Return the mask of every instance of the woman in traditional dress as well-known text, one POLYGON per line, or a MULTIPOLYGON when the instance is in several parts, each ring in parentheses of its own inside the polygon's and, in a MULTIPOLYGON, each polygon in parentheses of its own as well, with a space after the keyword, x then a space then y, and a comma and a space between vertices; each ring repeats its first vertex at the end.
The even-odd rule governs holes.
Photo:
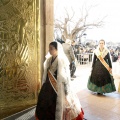
POLYGON ((64 55, 63 49, 60 43, 56 42, 51 42, 49 45, 49 52, 51 55, 50 57, 46 59, 46 60, 44 63, 44 71, 42 83, 42 87, 38 97, 38 100, 35 113, 36 119, 37 120, 83 120, 83 116, 84 114, 79 101, 76 95, 71 92, 70 87, 70 83, 69 85, 70 80, 70 76, 69 65, 68 58, 67 60, 65 53, 64 55))
POLYGON ((112 63, 109 51, 105 46, 105 42, 104 40, 100 40, 99 43, 99 44, 98 48, 94 51, 93 56, 92 69, 91 74, 88 81, 88 86, 87 84, 88 89, 94 92, 97 92, 99 94, 108 93, 116 91, 116 90, 113 77, 112 74, 112 63))

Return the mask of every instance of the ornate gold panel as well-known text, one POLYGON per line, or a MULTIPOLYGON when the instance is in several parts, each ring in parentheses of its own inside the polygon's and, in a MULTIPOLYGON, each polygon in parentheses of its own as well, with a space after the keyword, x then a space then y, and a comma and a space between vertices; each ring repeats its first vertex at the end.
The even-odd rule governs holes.
POLYGON ((39 27, 38 23, 39 17, 39 9, 37 9, 39 6, 39 0, 0 0, 0 118, 5 112, 5 114, 10 112, 7 111, 12 111, 13 107, 17 112, 17 109, 21 109, 31 105, 35 104, 37 99, 37 91, 39 76, 40 76, 39 71, 39 40, 39 30, 38 32, 39 27))

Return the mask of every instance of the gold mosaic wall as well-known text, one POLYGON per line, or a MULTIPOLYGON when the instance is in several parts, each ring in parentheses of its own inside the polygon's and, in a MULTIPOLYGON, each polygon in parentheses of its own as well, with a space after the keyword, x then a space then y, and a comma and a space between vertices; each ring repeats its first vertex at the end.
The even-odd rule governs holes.
POLYGON ((39 20, 39 0, 0 0, 0 116, 4 113, 13 109, 19 109, 20 105, 24 107, 30 105, 35 104, 37 99, 37 90, 40 76, 39 71, 39 53, 39 20))

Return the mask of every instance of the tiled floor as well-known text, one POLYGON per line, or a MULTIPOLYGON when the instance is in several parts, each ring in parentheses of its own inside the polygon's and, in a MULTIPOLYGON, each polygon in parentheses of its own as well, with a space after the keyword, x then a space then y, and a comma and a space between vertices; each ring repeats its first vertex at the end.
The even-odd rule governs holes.
MULTIPOLYGON (((72 81, 71 82, 72 89, 76 92, 80 100, 82 106, 85 113, 85 118, 88 120, 120 120, 120 93, 116 92, 118 91, 115 92, 102 95, 97 95, 97 94, 92 92, 87 89, 87 81, 90 74, 90 66, 86 65, 78 65, 77 68, 77 70, 75 74, 77 77, 72 81)), ((120 78, 119 75, 116 75, 114 74, 115 83, 116 87, 117 90, 118 88, 118 83, 120 82, 120 78)))

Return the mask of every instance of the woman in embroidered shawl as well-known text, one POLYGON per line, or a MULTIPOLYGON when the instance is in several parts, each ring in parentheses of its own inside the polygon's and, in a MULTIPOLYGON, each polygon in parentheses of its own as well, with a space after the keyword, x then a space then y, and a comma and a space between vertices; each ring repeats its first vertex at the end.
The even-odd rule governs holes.
POLYGON ((64 53, 61 44, 57 42, 51 42, 49 45, 49 52, 51 55, 49 58, 48 57, 44 63, 44 71, 42 83, 42 87, 38 97, 38 100, 35 113, 36 119, 37 120, 83 120, 83 116, 84 114, 80 105, 80 103, 76 95, 71 92, 70 87, 70 83, 69 85, 70 79, 69 63, 64 53))
POLYGON ((105 46, 105 42, 104 40, 100 40, 99 42, 99 46, 98 47, 94 52, 93 56, 92 69, 91 74, 88 81, 88 86, 87 84, 88 89, 94 92, 97 92, 99 94, 108 93, 116 91, 115 85, 114 84, 114 80, 112 74, 112 64, 110 55, 109 51, 105 46))

